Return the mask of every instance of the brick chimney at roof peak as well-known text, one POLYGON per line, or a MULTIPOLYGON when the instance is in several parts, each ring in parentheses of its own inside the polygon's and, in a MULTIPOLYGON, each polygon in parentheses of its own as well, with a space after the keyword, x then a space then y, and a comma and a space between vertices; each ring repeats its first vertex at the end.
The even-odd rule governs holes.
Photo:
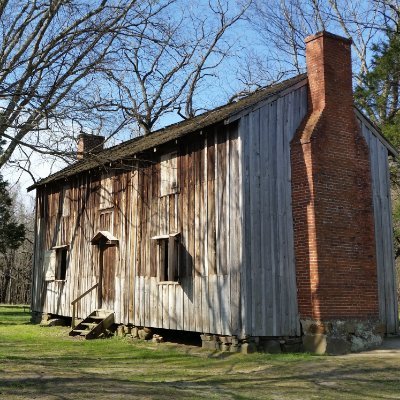
POLYGON ((82 159, 86 157, 92 153, 97 153, 103 150, 104 145, 105 137, 91 134, 81 133, 78 137, 77 156, 78 160, 82 159))
POLYGON ((319 110, 325 107, 353 107, 352 78, 351 51, 352 40, 345 38, 324 31, 310 36, 305 39, 306 49, 307 75, 308 74, 311 102, 310 106, 315 110, 319 110))

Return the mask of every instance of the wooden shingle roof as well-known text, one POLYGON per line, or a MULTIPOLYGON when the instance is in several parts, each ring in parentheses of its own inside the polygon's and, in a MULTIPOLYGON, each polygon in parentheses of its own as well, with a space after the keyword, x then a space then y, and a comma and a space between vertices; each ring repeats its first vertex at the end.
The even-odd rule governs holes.
POLYGON ((170 125, 145 136, 141 136, 124 142, 118 145, 105 149, 98 153, 92 155, 80 160, 53 174, 39 181, 28 188, 28 192, 38 187, 54 181, 66 179, 72 176, 98 167, 107 163, 118 161, 160 145, 174 140, 222 121, 227 120, 233 116, 253 106, 262 101, 286 91, 292 87, 303 82, 307 83, 307 74, 302 74, 295 77, 262 89, 257 90, 249 95, 236 102, 232 102, 187 120, 170 125))

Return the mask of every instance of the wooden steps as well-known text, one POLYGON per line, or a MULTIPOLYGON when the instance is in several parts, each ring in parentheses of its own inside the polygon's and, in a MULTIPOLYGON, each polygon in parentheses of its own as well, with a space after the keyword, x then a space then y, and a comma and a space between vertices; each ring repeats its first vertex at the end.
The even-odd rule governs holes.
POLYGON ((114 312, 110 310, 99 309, 94 311, 87 317, 75 327, 70 331, 69 336, 83 336, 86 340, 99 338, 105 336, 107 330, 114 322, 114 312))

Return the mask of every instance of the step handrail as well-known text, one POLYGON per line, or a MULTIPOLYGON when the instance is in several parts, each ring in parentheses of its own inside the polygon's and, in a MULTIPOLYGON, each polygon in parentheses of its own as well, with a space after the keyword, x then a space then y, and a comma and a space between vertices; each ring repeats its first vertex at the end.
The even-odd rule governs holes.
POLYGON ((82 294, 72 301, 71 304, 73 308, 72 317, 71 328, 74 329, 76 325, 75 326, 76 314, 76 303, 92 291, 98 287, 99 283, 97 281, 97 283, 87 290, 82 294))

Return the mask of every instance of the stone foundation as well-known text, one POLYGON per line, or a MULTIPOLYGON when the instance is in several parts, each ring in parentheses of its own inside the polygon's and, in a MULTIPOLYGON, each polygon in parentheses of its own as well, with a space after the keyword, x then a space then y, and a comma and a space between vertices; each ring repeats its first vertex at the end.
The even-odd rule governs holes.
MULTIPOLYGON (((303 337, 249 337, 240 338, 236 336, 201 334, 202 348, 210 350, 217 351, 248 354, 258 352, 273 354, 282 353, 294 353, 303 351, 318 354, 327 354, 336 355, 362 351, 378 347, 382 344, 382 340, 385 333, 385 326, 376 320, 341 320, 319 321, 308 319, 300 320, 303 337)), ((151 340, 156 343, 164 342, 164 338, 150 328, 127 325, 119 325, 114 333, 118 336, 126 336, 134 339, 151 340)), ((63 325, 68 321, 51 314, 32 312, 31 323, 39 323, 44 326, 63 325)))
POLYGON ((162 341, 162 337, 159 335, 154 335, 152 329, 147 327, 139 327, 131 325, 124 325, 120 324, 117 328, 115 332, 116 336, 123 337, 129 337, 133 339, 149 340, 153 339, 153 336, 156 336, 158 342, 162 341))
POLYGON ((225 352, 234 352, 232 353, 240 352, 244 354, 248 354, 256 352, 260 352, 273 354, 291 352, 302 352, 302 342, 300 337, 247 337, 239 339, 237 336, 229 336, 206 334, 201 335, 202 344, 202 348, 210 350, 215 350, 225 352))
POLYGON ((385 332, 385 327, 379 321, 373 320, 345 320, 317 321, 309 319, 303 319, 301 323, 303 334, 303 345, 304 351, 317 354, 330 354, 334 355, 345 354, 351 352, 358 352, 378 347, 382 344, 383 336, 385 332))
POLYGON ((322 322, 309 319, 301 320, 301 325, 303 333, 303 337, 248 337, 239 339, 237 336, 227 336, 207 334, 201 334, 202 347, 209 350, 214 350, 226 352, 240 352, 246 354, 257 352, 273 354, 280 353, 287 353, 308 352, 316 354, 325 354, 336 355, 362 351, 375 348, 381 345, 385 331, 385 326, 376 320, 335 320, 322 322))

